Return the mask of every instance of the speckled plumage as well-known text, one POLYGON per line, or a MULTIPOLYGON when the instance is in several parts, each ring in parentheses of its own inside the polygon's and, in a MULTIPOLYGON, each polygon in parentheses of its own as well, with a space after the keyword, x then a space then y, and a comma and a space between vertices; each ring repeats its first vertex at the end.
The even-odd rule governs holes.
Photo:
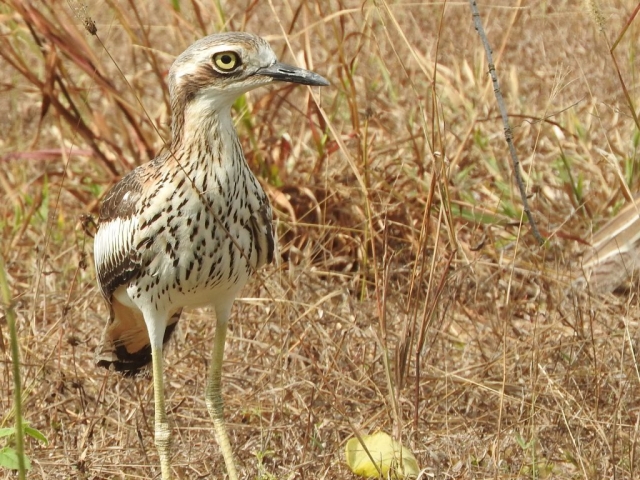
MULTIPOLYGON (((215 304, 219 297, 234 297, 253 271, 273 259, 274 243, 270 204, 262 188, 246 164, 233 128, 230 124, 224 135, 216 135, 217 143, 212 146, 225 149, 224 141, 232 143, 233 153, 224 158, 220 155, 197 154, 198 148, 177 149, 173 155, 166 153, 152 162, 139 167, 130 173, 108 193, 102 205, 98 231, 95 242, 95 259, 101 290, 112 305, 117 302, 130 307, 128 299, 136 306, 144 301, 157 311, 167 311, 172 320, 167 326, 174 326, 183 307, 215 304)), ((151 361, 148 339, 144 345, 145 356, 136 355, 141 344, 139 335, 146 335, 146 329, 138 329, 135 336, 122 335, 117 328, 122 321, 112 307, 110 322, 106 329, 98 355, 98 362, 105 367, 112 363, 117 370, 133 373, 151 361), (126 348, 128 344, 135 345, 135 349, 126 348)))
MULTIPOLYGON (((184 112, 174 116, 174 138, 171 149, 154 160, 135 169, 114 186, 102 203, 94 250, 95 262, 101 291, 111 307, 110 318, 97 353, 98 364, 131 374, 152 361, 149 340, 139 304, 146 303, 159 312, 167 312, 169 318, 164 340, 168 339, 179 318, 182 307, 209 305, 236 296, 253 271, 273 259, 275 245, 269 200, 261 186, 247 165, 230 115, 210 117, 198 125, 192 134, 184 136, 184 112)), ((174 108, 183 112, 193 98, 189 87, 180 92, 172 91, 174 108)))
POLYGON ((228 33, 208 36, 195 43, 179 56, 171 67, 168 78, 172 111, 172 136, 170 148, 154 160, 133 170, 108 192, 102 204, 94 247, 94 258, 100 289, 109 306, 110 315, 96 354, 97 364, 133 375, 150 362, 153 366, 155 417, 155 441, 160 459, 163 480, 171 478, 170 445, 171 436, 164 401, 162 346, 174 331, 184 307, 212 305, 216 313, 216 327, 205 397, 230 480, 237 480, 238 476, 224 423, 221 390, 221 369, 228 321, 233 300, 255 270, 273 260, 276 246, 269 201, 263 189, 247 165, 230 113, 232 103, 241 94, 274 81, 284 81, 309 85, 329 85, 326 80, 313 72, 279 63, 269 45, 261 38, 245 33, 228 33))

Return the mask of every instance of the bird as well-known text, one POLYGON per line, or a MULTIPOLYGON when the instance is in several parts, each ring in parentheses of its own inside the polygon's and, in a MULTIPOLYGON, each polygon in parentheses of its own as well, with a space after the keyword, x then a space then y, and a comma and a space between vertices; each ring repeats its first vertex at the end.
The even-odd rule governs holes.
POLYGON ((109 310, 109 317, 96 352, 97 365, 131 376, 139 374, 150 364, 153 378, 155 417, 154 436, 163 480, 171 479, 171 433, 166 413, 163 372, 163 349, 177 325, 184 307, 213 306, 217 318, 205 394, 206 405, 214 426, 214 434, 221 450, 229 479, 236 480, 238 475, 224 422, 221 389, 221 372, 226 334, 233 301, 255 271, 273 261, 277 248, 271 206, 267 195, 247 164, 231 114, 232 105, 239 95, 277 81, 312 86, 330 86, 329 82, 317 73, 279 62, 269 43, 259 36, 244 32, 228 32, 209 35, 196 41, 175 59, 167 75, 171 110, 171 141, 168 148, 151 161, 132 170, 110 189, 102 200, 94 243, 94 260, 98 284, 109 310))
POLYGON ((638 195, 629 202, 612 218, 594 234, 591 243, 591 248, 586 251, 579 266, 580 276, 572 283, 575 288, 584 289, 588 287, 591 292, 598 293, 610 293, 626 282, 640 270, 640 202, 640 197, 638 195))

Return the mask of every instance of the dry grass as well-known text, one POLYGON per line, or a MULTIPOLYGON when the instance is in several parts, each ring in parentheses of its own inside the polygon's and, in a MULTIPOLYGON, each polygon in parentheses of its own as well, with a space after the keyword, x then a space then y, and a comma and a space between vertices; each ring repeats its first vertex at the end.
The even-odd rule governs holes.
MULTIPOLYGON (((637 478, 637 444, 640 421, 640 377, 636 360, 640 312, 637 283, 621 295, 604 297, 566 296, 568 274, 593 231, 619 209, 628 193, 640 191, 640 139, 605 41, 584 1, 479 2, 494 53, 531 197, 531 207, 549 244, 538 249, 525 224, 520 228, 521 209, 482 50, 466 2, 380 2, 305 0, 240 1, 218 2, 90 2, 87 11, 98 27, 98 38, 89 35, 64 1, 0 5, 2 62, 0 204, 1 251, 7 263, 20 328, 27 421, 48 436, 49 445, 26 444, 34 466, 29 478, 151 478, 159 474, 153 439, 152 383, 146 378, 126 379, 94 367, 93 354, 106 314, 91 267, 92 241, 81 229, 80 215, 95 211, 101 195, 128 169, 153 157, 167 137, 167 92, 162 80, 173 58, 195 39, 221 29, 246 30, 268 37, 283 60, 307 65, 332 80, 333 87, 312 92, 281 86, 255 92, 237 106, 239 129, 251 164, 267 185, 278 215, 283 263, 262 272, 237 301, 227 346, 222 386, 233 447, 246 478, 352 478, 343 462, 343 447, 355 428, 364 433, 382 429, 398 434, 414 450, 426 478, 637 478)), ((222 478, 223 467, 202 397, 213 330, 212 311, 193 311, 185 316, 166 356, 167 400, 174 437, 174 464, 177 478, 222 478)), ((640 105, 640 20, 633 21, 614 53, 632 101, 640 105)), ((6 323, 0 322, 0 420, 11 422, 12 386, 6 323)), ((637 1, 602 2, 601 18, 606 35, 614 40, 627 22, 637 1)))

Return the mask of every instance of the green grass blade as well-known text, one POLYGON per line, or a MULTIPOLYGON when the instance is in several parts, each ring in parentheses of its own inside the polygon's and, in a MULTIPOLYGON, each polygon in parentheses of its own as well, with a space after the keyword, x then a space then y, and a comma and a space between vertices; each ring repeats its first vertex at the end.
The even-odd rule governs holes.
MULTIPOLYGON (((20 372, 19 349, 15 321, 15 314, 11 302, 11 295, 7 279, 5 267, 4 257, 0 256, 0 292, 5 314, 9 328, 13 369, 14 397, 15 432, 16 436, 15 443, 15 450, 17 465, 20 480, 26 479, 27 464, 24 454, 24 433, 22 415, 21 383, 20 372)), ((6 450, 4 455, 9 455, 10 450, 6 450)))

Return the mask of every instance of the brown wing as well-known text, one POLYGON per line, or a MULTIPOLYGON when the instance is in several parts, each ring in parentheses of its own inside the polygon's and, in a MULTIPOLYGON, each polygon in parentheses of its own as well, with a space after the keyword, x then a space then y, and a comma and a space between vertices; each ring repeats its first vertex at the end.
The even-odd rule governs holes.
MULTIPOLYGON (((133 244, 138 227, 138 216, 143 189, 144 168, 150 168, 149 163, 132 171, 113 187, 104 200, 100 210, 99 225, 94 244, 94 259, 100 289, 109 306, 110 316, 96 352, 96 364, 106 368, 112 368, 127 375, 135 375, 151 362, 151 348, 146 324, 142 313, 139 309, 122 304, 114 295, 117 289, 126 286, 141 270, 139 247, 133 244)), ((164 342, 168 341, 180 317, 181 309, 171 316, 164 334, 164 342)))
POLYGON ((113 293, 118 287, 127 283, 140 271, 139 256, 133 247, 133 240, 138 227, 138 205, 143 190, 140 178, 141 169, 137 168, 131 172, 110 190, 103 201, 100 211, 98 230, 94 243, 94 259, 99 284, 104 297, 110 304, 113 293))

